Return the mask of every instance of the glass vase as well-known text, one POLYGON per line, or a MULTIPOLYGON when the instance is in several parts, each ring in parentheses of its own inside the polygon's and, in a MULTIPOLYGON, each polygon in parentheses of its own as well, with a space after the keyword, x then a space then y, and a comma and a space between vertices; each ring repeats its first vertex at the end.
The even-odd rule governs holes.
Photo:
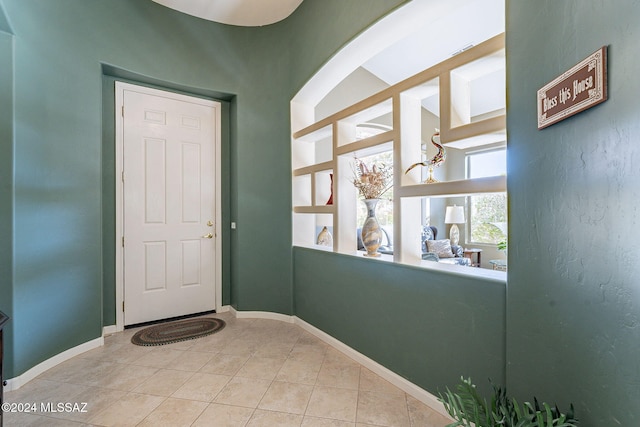
POLYGON ((379 199, 365 199, 364 202, 367 209, 367 217, 361 229, 361 238, 364 246, 367 252, 366 252, 365 256, 372 257, 378 257, 381 255, 377 251, 382 243, 382 231, 376 216, 375 210, 379 199))

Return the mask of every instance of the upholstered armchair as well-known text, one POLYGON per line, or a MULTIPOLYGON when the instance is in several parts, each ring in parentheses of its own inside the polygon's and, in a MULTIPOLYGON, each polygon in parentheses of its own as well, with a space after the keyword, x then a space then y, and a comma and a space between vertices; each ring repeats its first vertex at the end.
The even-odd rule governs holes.
MULTIPOLYGON (((463 247, 456 245, 450 245, 450 240, 436 240, 438 229, 433 226, 423 227, 421 239, 422 243, 422 259, 444 263, 462 265, 471 265, 470 259, 463 256, 463 247)), ((393 248, 391 240, 386 230, 382 227, 383 234, 383 243, 377 251, 384 254, 393 254, 393 248)), ((361 251, 365 250, 361 237, 361 229, 357 228, 357 249, 361 251)))
POLYGON ((422 259, 444 263, 460 265, 471 265, 470 259, 464 257, 463 248, 458 245, 451 245, 449 239, 437 240, 437 235, 438 231, 436 227, 432 226, 423 226, 422 235, 422 259))

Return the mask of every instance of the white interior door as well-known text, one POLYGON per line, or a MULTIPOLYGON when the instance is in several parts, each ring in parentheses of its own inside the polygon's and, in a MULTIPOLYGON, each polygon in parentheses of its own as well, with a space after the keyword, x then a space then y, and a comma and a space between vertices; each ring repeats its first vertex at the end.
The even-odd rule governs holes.
POLYGON ((220 103, 127 85, 122 87, 122 113, 123 249, 124 325, 129 325, 216 309, 216 213, 216 146, 219 142, 219 125, 220 103))

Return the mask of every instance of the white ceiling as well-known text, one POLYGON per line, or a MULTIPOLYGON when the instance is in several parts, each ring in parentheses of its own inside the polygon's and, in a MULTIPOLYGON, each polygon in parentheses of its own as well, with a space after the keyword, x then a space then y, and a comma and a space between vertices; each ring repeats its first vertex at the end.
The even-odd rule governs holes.
MULTIPOLYGON (((405 17, 412 27, 408 32, 406 27, 401 31, 406 34, 400 37, 387 33, 377 42, 385 47, 359 65, 388 85, 393 85, 423 70, 439 63, 457 53, 505 31, 505 0, 413 0, 416 9, 421 10, 420 19, 416 22, 413 18, 405 17)), ((152 0, 158 3, 187 14, 222 23, 241 26, 259 26, 271 24, 287 18, 304 0, 152 0)), ((480 95, 487 91, 504 92, 504 54, 496 60, 501 61, 502 66, 475 66, 460 70, 460 74, 477 82, 474 86, 480 95)), ((475 96, 471 107, 473 115, 504 107, 504 96, 475 96), (496 104, 492 99, 503 99, 496 104)), ((437 96, 423 101, 423 106, 438 116, 437 96)))
POLYGON ((272 24, 288 17, 304 0, 152 0, 157 3, 184 13, 208 20, 231 25, 242 26, 260 26, 272 24))
POLYGON ((392 85, 401 81, 450 57, 461 50, 480 43, 505 31, 505 17, 504 0, 469 0, 461 2, 451 2, 447 4, 438 4, 439 9, 424 17, 423 24, 416 31, 387 48, 363 64, 364 68, 388 84, 392 85))
MULTIPOLYGON (((423 24, 412 33, 383 50, 365 62, 362 67, 389 85, 393 85, 441 62, 456 54, 505 31, 505 11, 504 0, 467 0, 455 2, 441 3, 431 0, 414 0, 433 4, 432 12, 424 16, 423 24)), ((470 110, 472 117, 505 108, 505 62, 504 51, 485 60, 470 64, 457 70, 456 74, 471 82, 472 92, 470 110)), ((432 96, 423 100, 423 106, 439 117, 439 101, 436 91, 432 96)))

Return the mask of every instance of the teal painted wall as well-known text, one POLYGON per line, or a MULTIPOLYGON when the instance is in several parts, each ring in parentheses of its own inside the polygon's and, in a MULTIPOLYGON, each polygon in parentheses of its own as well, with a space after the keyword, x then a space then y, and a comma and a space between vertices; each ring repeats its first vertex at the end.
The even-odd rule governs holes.
MULTIPOLYGON (((0 189, 2 201, 14 198, 12 222, 8 207, 1 211, 4 230, 10 228, 15 240, 3 263, 13 265, 13 275, 2 291, 13 306, 14 341, 8 347, 7 377, 14 377, 58 353, 100 336, 102 326, 112 324, 115 317, 113 250, 113 161, 110 107, 110 78, 115 76, 168 88, 228 100, 224 112, 228 125, 222 132, 225 141, 224 188, 223 232, 224 300, 238 309, 293 313, 290 189, 290 147, 289 102, 294 93, 333 51, 400 2, 396 0, 357 0, 347 7, 352 19, 343 14, 343 3, 307 0, 289 21, 258 28, 233 27, 205 21, 167 9, 150 1, 107 0, 81 1, 0 0, 7 17, 2 24, 13 24, 15 85, 14 120, 1 131, 14 133, 13 146, 15 179, 0 189), (299 40, 327 39, 313 44, 319 52, 311 54, 299 40), (319 21, 308 25, 303 19, 317 12, 319 21), (230 221, 237 221, 238 229, 230 232, 230 221), (325 34, 329 22, 333 32, 325 34), (302 66, 309 56, 314 60, 302 66)), ((3 79, 2 90, 13 85, 3 79)))
MULTIPOLYGON (((640 269, 635 261, 640 238, 637 234, 638 188, 640 177, 634 141, 640 135, 637 100, 639 64, 635 57, 640 10, 635 1, 611 2, 597 1, 533 2, 511 0, 507 2, 507 43, 510 222, 509 283, 506 301, 496 298, 486 303, 489 311, 506 314, 506 321, 498 328, 486 318, 475 324, 484 340, 502 336, 506 359, 493 358, 489 365, 475 366, 474 341, 458 351, 465 354, 452 363, 444 359, 436 378, 429 378, 418 363, 387 354, 386 341, 402 346, 402 351, 436 358, 424 344, 394 337, 386 327, 371 333, 368 322, 380 327, 381 320, 367 312, 374 308, 384 318, 383 307, 397 315, 395 328, 419 334, 411 316, 416 310, 406 301, 427 299, 432 294, 408 283, 456 284, 460 293, 435 293, 438 302, 449 308, 479 283, 459 283, 456 279, 435 273, 405 271, 401 266, 371 266, 360 261, 336 255, 296 249, 294 259, 295 310, 297 315, 432 391, 444 384, 451 385, 458 375, 473 375, 478 383, 500 371, 510 391, 523 401, 537 397, 566 406, 573 401, 584 426, 639 425, 640 341, 640 269), (609 102, 539 132, 536 127, 535 97, 537 89, 603 45, 609 45, 609 102), (374 282, 367 289, 356 280, 355 270, 374 282), (406 283, 396 306, 397 282, 406 283)), ((309 48, 294 67, 302 82, 314 72, 314 49, 309 48)), ((449 337, 451 331, 459 332, 460 326, 429 319, 439 329, 437 338, 449 337)), ((299 40, 300 49, 307 45, 323 51, 322 40, 299 40)))
MULTIPOLYGON (((487 377, 500 384, 505 383, 505 285, 402 266, 294 247, 294 298, 296 315, 380 363, 435 394, 447 386, 454 386, 462 375, 476 377, 482 390, 488 390, 487 377)), ((292 43, 292 66, 294 87, 300 87, 338 50, 365 27, 364 22, 372 22, 403 3, 375 1, 364 3, 352 1, 309 2, 305 1, 290 23, 298 35, 292 43), (378 8, 376 14, 362 15, 371 7, 378 8)))
MULTIPOLYGON (((12 264, 13 254, 13 151, 13 35, 4 31, 10 31, 4 12, 0 4, 0 112, 0 173, 0 311, 9 316, 13 317, 13 289, 12 285, 13 269, 12 264)), ((3 331, 3 338, 5 345, 12 346, 13 336, 12 323, 7 323, 3 331)), ((10 352, 6 357, 6 364, 13 364, 13 356, 10 352)))
POLYGON ((110 94, 103 92, 105 71, 121 70, 128 77, 134 76, 170 88, 208 95, 224 94, 234 100, 224 108, 228 125, 223 137, 229 147, 224 167, 226 191, 223 224, 227 228, 233 219, 240 225, 234 234, 224 229, 225 292, 223 299, 241 309, 291 313, 291 267, 289 195, 277 190, 290 187, 288 105, 288 54, 279 52, 282 42, 277 26, 250 29, 220 25, 175 12, 149 1, 87 1, 69 0, 52 2, 1 0, 15 31, 15 188, 15 235, 13 291, 15 344, 7 350, 13 355, 13 363, 7 365, 7 376, 16 376, 55 354, 100 336, 103 324, 112 324, 114 303, 112 253, 114 236, 102 234, 112 226, 113 202, 105 185, 114 171, 105 111, 110 94), (236 259, 252 260, 252 269, 241 268, 236 259), (272 219, 265 228, 263 218, 272 219), (254 263, 256 253, 263 254, 254 263))
MULTIPOLYGON (((497 384, 504 384, 505 350, 505 306, 506 292, 504 284, 362 258, 300 248, 294 248, 295 307, 297 316, 434 394, 456 384, 462 375, 483 380, 490 378, 497 384)), ((481 389, 486 389, 489 384, 480 384, 481 389)))
POLYGON ((537 1, 507 0, 508 133, 509 137, 508 178, 510 218, 509 255, 509 281, 507 301, 507 377, 509 389, 522 399, 534 396, 565 405, 574 402, 583 426, 638 426, 640 422, 640 266, 637 260, 639 251, 640 171, 638 164, 640 125, 638 41, 640 37, 640 4, 633 0, 608 1, 596 0, 537 1), (538 89, 604 45, 609 45, 609 99, 604 103, 541 131, 537 130, 535 97, 538 89))
MULTIPOLYGON (((91 96, 97 87, 88 70, 95 69, 95 64, 75 54, 75 47, 82 37, 75 41, 60 36, 61 27, 74 27, 68 22, 56 22, 56 9, 53 4, 4 2, 6 12, 14 25, 15 41, 14 172, 14 204, 13 349, 13 365, 8 365, 8 376, 20 374, 40 362, 62 351, 101 335, 101 298, 100 173, 101 169, 99 144, 100 116, 86 113, 100 109, 100 96, 91 96), (50 19, 51 26, 43 24, 50 19)), ((73 20, 73 13, 65 19, 73 20)))
POLYGON ((0 305, 13 309, 6 375, 15 376, 59 352, 99 336, 111 303, 107 236, 103 234, 111 208, 103 182, 112 162, 105 153, 103 63, 168 86, 231 95, 229 110, 228 216, 223 222, 237 221, 238 229, 227 234, 228 299, 237 309, 295 313, 433 392, 463 375, 506 381, 510 390, 523 400, 535 395, 564 405, 574 401, 585 426, 638 425, 640 398, 639 329, 640 302, 637 223, 639 178, 634 143, 640 134, 636 50, 640 18, 637 1, 507 1, 507 46, 510 221, 509 284, 506 299, 506 346, 501 291, 490 286, 491 301, 475 293, 485 282, 454 279, 444 274, 376 264, 337 255, 296 250, 294 263, 291 249, 289 100, 332 54, 364 28, 403 2, 398 0, 306 0, 290 19, 276 25, 250 29, 218 25, 174 12, 148 1, 106 0, 0 0, 6 16, 0 16, 0 106, 14 112, 14 120, 0 119, 0 222, 0 233, 14 238, 0 243, 1 268, 0 305), (606 103, 542 131, 536 130, 535 90, 604 44, 610 45, 610 99, 606 103), (427 339, 444 340, 431 345, 457 349, 456 360, 444 360, 444 350, 430 348, 427 339), (354 279, 357 271, 372 279, 371 290, 354 279), (463 317, 444 324, 438 319, 459 310, 463 317), (391 354, 385 342, 406 347, 391 354), (395 326, 381 323, 397 312, 395 326), (471 294, 483 304, 468 305, 471 294), (466 337, 464 347, 451 332, 466 337), (486 356, 476 361, 475 350, 486 356), (15 37, 7 35, 10 22, 15 37))
POLYGON ((7 17, 1 4, 0 5, 0 32, 6 33, 9 34, 13 34, 13 31, 7 17))
POLYGON ((291 98, 320 68, 327 61, 345 45, 372 24, 390 13, 409 0, 315 0, 309 1, 305 0, 289 19, 283 22, 289 26, 288 32, 297 36, 290 38, 290 49, 292 53, 291 74, 293 92, 291 98))

